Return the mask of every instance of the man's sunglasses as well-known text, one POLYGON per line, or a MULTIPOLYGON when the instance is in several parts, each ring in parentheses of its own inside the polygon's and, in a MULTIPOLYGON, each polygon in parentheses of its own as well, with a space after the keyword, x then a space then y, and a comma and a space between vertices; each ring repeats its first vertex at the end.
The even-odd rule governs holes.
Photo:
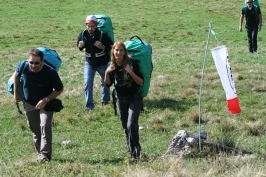
POLYGON ((39 65, 41 63, 39 62, 34 62, 30 61, 29 63, 33 65, 34 64, 35 65, 39 65))
POLYGON ((248 1, 250 2, 246 2, 248 3, 252 3, 252 1, 248 1))

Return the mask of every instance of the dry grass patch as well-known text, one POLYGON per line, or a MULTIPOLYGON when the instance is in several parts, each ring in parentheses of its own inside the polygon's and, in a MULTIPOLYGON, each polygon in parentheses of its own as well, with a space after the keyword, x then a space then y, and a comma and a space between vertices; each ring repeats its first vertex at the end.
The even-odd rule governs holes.
POLYGON ((148 120, 151 122, 156 123, 162 123, 164 121, 159 117, 152 117, 148 120))
POLYGON ((256 86, 252 88, 252 91, 259 92, 265 92, 266 90, 266 84, 262 84, 260 85, 254 85, 256 86))
POLYGON ((177 128, 188 128, 190 126, 188 122, 187 124, 187 121, 176 121, 175 126, 177 128))
POLYGON ((28 127, 25 126, 25 124, 20 122, 19 124, 19 128, 23 131, 27 130, 28 127))
POLYGON ((125 172, 121 173, 123 177, 153 177, 157 176, 164 177, 183 176, 188 176, 186 175, 190 174, 185 167, 185 166, 180 158, 176 156, 172 156, 168 158, 163 158, 159 160, 152 162, 149 163, 149 167, 141 167, 141 162, 138 166, 138 164, 135 166, 129 166, 127 170, 125 172))
POLYGON ((155 123, 162 123, 166 120, 174 118, 175 114, 174 112, 168 109, 165 109, 165 110, 156 116, 149 118, 149 121, 155 123))
POLYGON ((200 120, 201 124, 203 122, 201 118, 199 121, 199 115, 198 111, 191 111, 188 117, 190 121, 195 122, 193 123, 198 123, 200 120))
POLYGON ((160 123, 157 123, 152 126, 152 127, 158 131, 162 131, 163 132, 168 130, 170 128, 160 123))
POLYGON ((220 80, 220 78, 217 72, 217 71, 214 72, 205 74, 204 79, 207 81, 220 80))
POLYGON ((71 174, 74 176, 75 176, 81 173, 82 169, 80 165, 77 163, 70 162, 66 162, 66 163, 62 168, 62 170, 66 175, 71 174))
POLYGON ((224 133, 231 132, 237 130, 238 126, 239 128, 239 123, 237 123, 236 119, 227 118, 220 122, 219 126, 218 124, 218 129, 220 129, 220 131, 224 133))
POLYGON ((84 94, 84 89, 82 85, 79 86, 74 88, 68 87, 65 88, 64 91, 60 96, 60 97, 67 98, 65 97, 70 98, 82 95, 84 94))
POLYGON ((247 132, 250 135, 254 136, 258 136, 264 134, 265 134, 265 121, 263 119, 259 119, 256 121, 252 122, 250 121, 242 125, 241 128, 242 130, 247 132))

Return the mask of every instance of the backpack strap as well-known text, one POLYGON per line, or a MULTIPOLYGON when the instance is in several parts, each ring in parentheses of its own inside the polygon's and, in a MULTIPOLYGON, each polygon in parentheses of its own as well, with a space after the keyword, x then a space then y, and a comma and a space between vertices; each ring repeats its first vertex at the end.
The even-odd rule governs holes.
POLYGON ((260 21, 258 19, 258 7, 257 6, 253 4, 253 5, 255 9, 256 22, 260 21))
MULTIPOLYGON (((254 9, 255 7, 255 13, 257 23, 258 21, 258 7, 257 6, 253 4, 254 9)), ((246 12, 248 7, 246 5, 244 8, 244 13, 246 17, 246 12)))
POLYGON ((114 115, 117 115, 117 105, 116 104, 117 100, 117 96, 115 88, 114 88, 112 92, 112 100, 114 108, 114 115))
MULTIPOLYGON (((87 40, 87 39, 84 34, 86 32, 84 31, 88 31, 87 30, 83 30, 81 34, 81 38, 83 41, 87 40)), ((100 41, 102 41, 102 37, 103 31, 99 30, 101 32, 100 37, 100 41)))
MULTIPOLYGON (((116 117, 117 113, 117 104, 116 106, 117 100, 117 94, 115 88, 115 86, 112 92, 112 101, 114 109, 114 114, 116 117)), ((111 78, 112 76, 112 80, 114 80, 114 76, 112 71, 109 75, 111 78)), ((109 64, 109 66, 112 65, 112 62, 109 62, 108 66, 109 64)))
POLYGON ((21 76, 28 64, 28 62, 29 61, 26 60, 22 61, 19 67, 19 72, 18 77, 22 77, 21 76))
POLYGON ((100 30, 101 34, 100 35, 100 41, 102 41, 102 37, 103 31, 100 30))
POLYGON ((87 39, 84 34, 86 32, 84 31, 88 31, 87 30, 83 30, 81 36, 81 38, 83 41, 87 40, 87 39))
POLYGON ((144 46, 144 43, 139 36, 135 35, 130 38, 131 41, 134 37, 138 38, 138 41, 139 39, 144 46))
MULTIPOLYGON (((258 12, 258 7, 256 5, 253 5, 254 8, 255 8, 255 14, 256 14, 256 17, 258 12)), ((246 12, 248 7, 247 6, 244 7, 244 13, 246 15, 246 12)), ((257 18, 257 17, 256 18, 257 18)))

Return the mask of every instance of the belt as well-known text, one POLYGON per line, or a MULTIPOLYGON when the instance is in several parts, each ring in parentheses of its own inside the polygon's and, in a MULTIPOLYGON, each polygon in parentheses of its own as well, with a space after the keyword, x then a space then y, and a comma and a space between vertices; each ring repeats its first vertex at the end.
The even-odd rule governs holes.
MULTIPOLYGON (((105 55, 105 51, 104 53, 103 51, 99 53, 95 53, 95 57, 100 57, 105 55)), ((92 56, 91 53, 87 53, 87 52, 84 54, 88 57, 91 57, 92 56)))

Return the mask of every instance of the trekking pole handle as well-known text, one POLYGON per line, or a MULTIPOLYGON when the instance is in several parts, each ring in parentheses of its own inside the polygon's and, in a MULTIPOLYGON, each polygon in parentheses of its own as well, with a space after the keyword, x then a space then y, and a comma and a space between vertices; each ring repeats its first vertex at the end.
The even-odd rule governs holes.
POLYGON ((133 36, 129 39, 131 40, 135 37, 139 39, 140 40, 142 44, 144 44, 140 37, 136 35, 133 36))

